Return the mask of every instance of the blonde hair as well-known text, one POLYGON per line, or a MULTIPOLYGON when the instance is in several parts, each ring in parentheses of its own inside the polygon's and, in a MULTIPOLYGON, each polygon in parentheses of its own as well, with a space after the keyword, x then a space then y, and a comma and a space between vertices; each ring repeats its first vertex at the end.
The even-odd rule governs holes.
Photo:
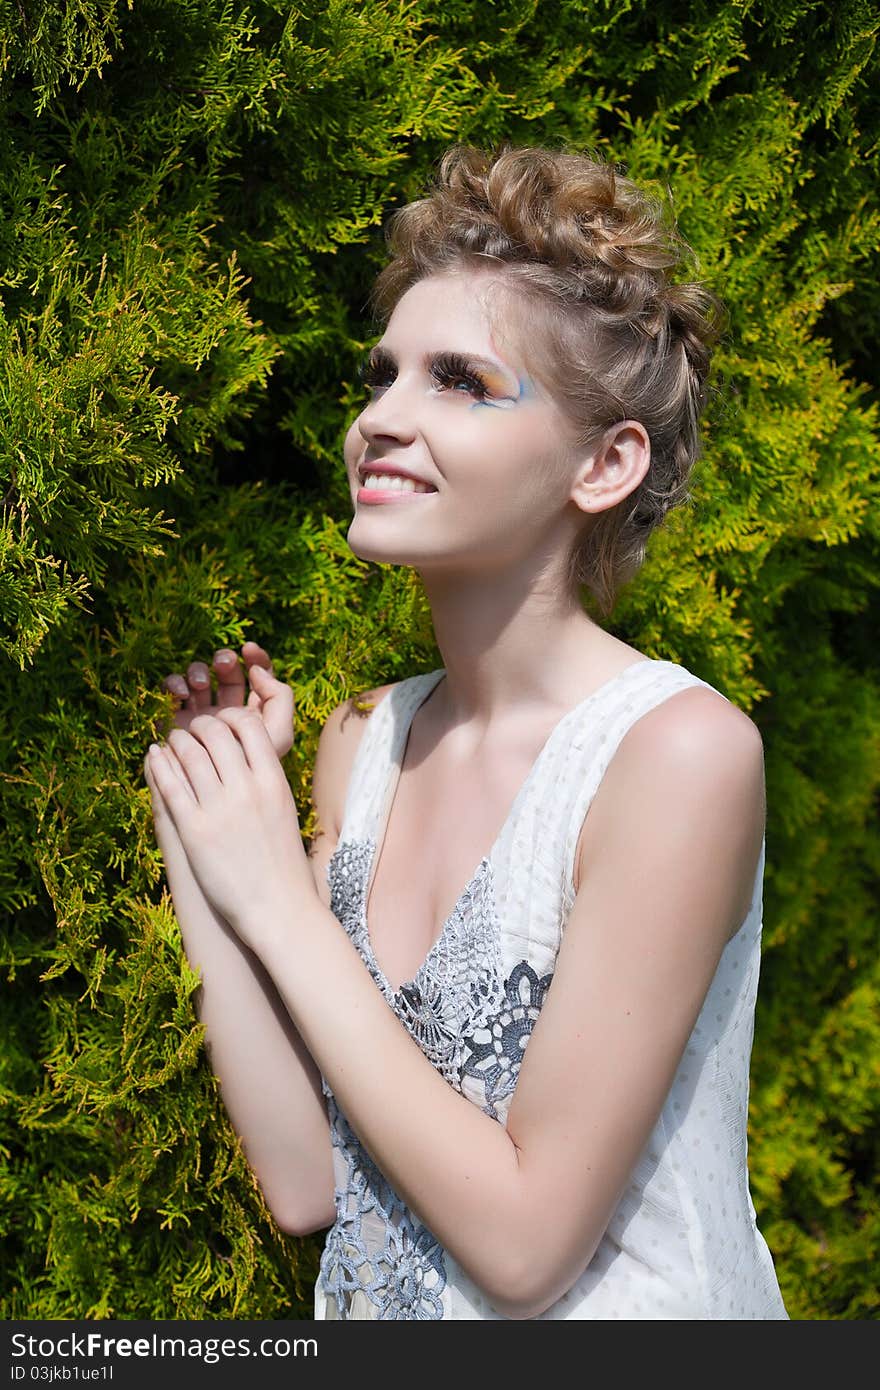
MULTIPOLYGON (((375 280, 370 302, 379 320, 386 321, 406 289, 427 276, 459 268, 491 268, 520 293, 520 304, 532 314, 523 342, 539 340, 543 351, 529 356, 534 372, 574 421, 577 440, 587 445, 607 427, 626 419, 641 421, 651 440, 651 464, 641 484, 618 504, 589 518, 567 562, 568 583, 588 588, 603 618, 609 617, 620 591, 642 566, 648 539, 672 508, 690 500, 689 479, 700 449, 699 421, 706 402, 711 351, 719 332, 722 306, 703 284, 676 278, 695 264, 693 252, 677 231, 667 200, 636 185, 611 164, 585 154, 542 147, 516 147, 505 143, 491 154, 463 144, 446 151, 428 195, 398 209, 387 222, 386 237, 391 259, 375 280)), ((517 294, 506 300, 516 309, 517 294)))

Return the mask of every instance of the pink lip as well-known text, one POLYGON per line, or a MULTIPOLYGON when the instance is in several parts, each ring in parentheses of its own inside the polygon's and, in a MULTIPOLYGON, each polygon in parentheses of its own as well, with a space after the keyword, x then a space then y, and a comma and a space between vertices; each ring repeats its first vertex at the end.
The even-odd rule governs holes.
POLYGON ((359 487, 356 496, 356 501, 365 505, 384 504, 401 501, 410 502, 421 500, 432 495, 436 495, 436 490, 432 492, 413 492, 397 490, 382 490, 373 488, 359 487))

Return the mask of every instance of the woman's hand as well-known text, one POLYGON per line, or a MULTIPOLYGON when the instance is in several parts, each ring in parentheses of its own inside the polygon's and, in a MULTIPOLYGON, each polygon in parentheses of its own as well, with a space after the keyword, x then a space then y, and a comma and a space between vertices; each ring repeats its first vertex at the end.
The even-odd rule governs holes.
POLYGON ((305 851, 293 795, 264 720, 255 708, 226 707, 213 714, 196 714, 187 729, 172 728, 166 746, 152 745, 148 755, 151 795, 154 782, 204 896, 247 945, 258 949, 262 926, 281 903, 317 890, 305 851))
MULTIPOLYGON (((198 715, 217 715, 221 710, 245 707, 245 673, 234 652, 225 647, 215 653, 212 664, 217 683, 216 700, 212 698, 211 671, 206 663, 197 660, 190 663, 185 676, 179 672, 168 675, 162 684, 179 702, 175 708, 172 728, 187 730, 198 715)), ((262 718, 278 757, 284 757, 293 745, 293 719, 294 703, 291 688, 274 678, 270 654, 255 642, 249 641, 243 644, 241 651, 250 687, 246 707, 257 712, 262 718)))

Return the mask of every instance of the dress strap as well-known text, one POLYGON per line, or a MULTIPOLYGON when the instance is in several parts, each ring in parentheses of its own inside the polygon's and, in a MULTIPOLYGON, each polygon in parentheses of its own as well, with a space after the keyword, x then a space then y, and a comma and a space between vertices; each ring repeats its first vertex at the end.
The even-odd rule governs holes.
POLYGON ((409 728, 416 710, 445 673, 443 668, 404 679, 394 685, 367 717, 367 723, 352 764, 339 839, 361 841, 371 838, 377 825, 382 823, 386 799, 392 784, 391 769, 394 762, 402 757, 409 728))
POLYGON ((565 922, 576 897, 573 881, 576 848, 582 825, 607 768, 623 737, 640 717, 680 690, 707 683, 676 663, 650 659, 634 667, 622 681, 611 683, 566 731, 566 736, 554 741, 515 816, 509 822, 495 853, 496 893, 504 937, 503 952, 508 970, 520 959, 528 959, 539 975, 553 970, 565 922))

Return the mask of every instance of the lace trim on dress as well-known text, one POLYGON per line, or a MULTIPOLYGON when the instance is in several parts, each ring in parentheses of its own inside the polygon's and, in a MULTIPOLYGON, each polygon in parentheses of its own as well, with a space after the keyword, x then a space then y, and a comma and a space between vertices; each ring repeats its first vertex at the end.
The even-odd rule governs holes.
MULTIPOLYGON (((359 951, 387 1002, 433 1065, 456 1090, 464 1093, 493 1119, 503 1122, 498 1106, 513 1093, 524 1053, 553 975, 539 976, 524 959, 503 979, 501 941, 491 860, 485 857, 450 914, 439 938, 412 979, 394 991, 375 959, 370 944, 365 911, 366 888, 377 843, 373 839, 341 842, 328 863, 331 908, 359 951)), ((447 1281, 442 1246, 392 1189, 364 1149, 322 1077, 334 1147, 343 1160, 347 1180, 337 1191, 337 1220, 327 1238, 320 1266, 323 1289, 336 1303, 338 1318, 348 1318, 353 1293, 364 1293, 374 1306, 377 1319, 442 1319, 441 1295, 447 1281)))

